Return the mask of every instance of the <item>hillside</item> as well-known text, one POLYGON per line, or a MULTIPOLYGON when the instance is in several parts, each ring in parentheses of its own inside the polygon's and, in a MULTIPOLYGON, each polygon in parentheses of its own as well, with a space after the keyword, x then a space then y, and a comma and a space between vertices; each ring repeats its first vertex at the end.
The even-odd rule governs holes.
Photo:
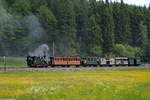
POLYGON ((40 45, 43 44, 47 44, 50 49, 50 55, 52 55, 52 46, 55 42, 55 55, 58 56, 116 56, 139 57, 145 61, 149 61, 150 55, 150 8, 134 6, 128 5, 123 2, 119 3, 111 3, 106 0, 106 4, 102 1, 90 0, 0 0, 0 56, 25 56, 31 51, 32 51, 40 45))

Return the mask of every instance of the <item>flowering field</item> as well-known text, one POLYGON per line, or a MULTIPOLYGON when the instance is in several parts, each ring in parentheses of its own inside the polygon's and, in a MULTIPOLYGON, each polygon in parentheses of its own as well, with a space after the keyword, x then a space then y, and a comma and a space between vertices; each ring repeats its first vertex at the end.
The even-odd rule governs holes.
POLYGON ((32 71, 28 72, 0 72, 0 99, 22 100, 150 100, 150 70, 131 70, 129 71, 94 71, 86 72, 88 71, 80 72, 40 72, 36 71, 36 72, 32 71))

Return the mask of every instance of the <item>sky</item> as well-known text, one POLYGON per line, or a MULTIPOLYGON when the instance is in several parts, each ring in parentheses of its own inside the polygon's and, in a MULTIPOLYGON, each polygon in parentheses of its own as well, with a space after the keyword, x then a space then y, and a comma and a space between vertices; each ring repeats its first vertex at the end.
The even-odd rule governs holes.
MULTIPOLYGON (((146 5, 148 8, 149 3, 150 5, 150 0, 124 0, 124 2, 130 4, 140 6, 138 5, 142 6, 146 5)), ((111 0, 114 1, 118 1, 116 0, 111 0)), ((121 0, 117 0, 119 1, 121 0)))

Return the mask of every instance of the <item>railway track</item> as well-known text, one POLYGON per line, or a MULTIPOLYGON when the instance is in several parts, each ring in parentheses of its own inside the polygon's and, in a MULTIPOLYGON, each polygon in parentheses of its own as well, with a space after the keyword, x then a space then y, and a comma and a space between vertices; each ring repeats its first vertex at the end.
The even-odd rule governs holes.
POLYGON ((5 68, 7 69, 3 68, 0 68, 0 72, 9 71, 87 71, 102 70, 139 70, 146 69, 150 69, 150 66, 145 66, 147 67, 141 66, 136 67, 132 66, 134 67, 85 67, 71 68, 59 68, 61 67, 53 68, 50 67, 46 68, 26 68, 28 67, 24 68, 5 68))

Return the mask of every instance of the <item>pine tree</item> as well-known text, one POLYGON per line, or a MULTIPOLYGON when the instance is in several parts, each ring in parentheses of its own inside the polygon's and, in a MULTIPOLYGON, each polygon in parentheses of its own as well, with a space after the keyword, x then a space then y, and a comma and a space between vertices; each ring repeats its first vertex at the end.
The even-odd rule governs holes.
POLYGON ((142 49, 144 49, 144 54, 142 56, 142 60, 144 60, 144 62, 150 62, 150 40, 148 39, 146 46, 142 49))
POLYGON ((147 27, 148 37, 150 40, 150 4, 149 7, 146 13, 146 23, 147 27))
POLYGON ((90 7, 89 5, 90 14, 92 14, 96 15, 97 13, 97 1, 95 0, 89 0, 89 3, 90 7))
POLYGON ((77 21, 76 19, 77 24, 77 28, 76 26, 77 32, 77 40, 79 44, 80 42, 80 54, 81 56, 85 56, 87 55, 86 50, 87 52, 87 47, 88 43, 87 42, 88 33, 89 29, 88 31, 89 25, 89 16, 88 18, 89 14, 89 9, 88 4, 86 0, 79 0, 79 3, 77 8, 76 9, 76 15, 77 21))
POLYGON ((102 26, 103 40, 104 40, 103 45, 103 51, 105 55, 111 55, 113 53, 114 41, 114 24, 112 12, 112 8, 110 4, 105 4, 104 8, 103 9, 102 22, 102 26))
POLYGON ((106 3, 109 4, 109 0, 105 0, 106 3))
MULTIPOLYGON (((144 51, 143 60, 147 62, 150 62, 149 58, 150 60, 150 4, 149 7, 146 11, 146 18, 147 32, 147 42, 144 48, 143 47, 144 51)), ((144 44, 146 42, 144 39, 144 44)), ((145 30, 145 27, 144 28, 145 30)))
POLYGON ((121 4, 124 4, 124 2, 125 1, 121 0, 121 4))
POLYGON ((75 41, 76 37, 76 31, 75 26, 76 28, 76 23, 75 14, 72 1, 68 0, 60 0, 59 2, 59 6, 56 8, 58 8, 57 12, 58 10, 56 17, 57 15, 58 22, 57 27, 58 25, 59 33, 59 39, 61 36, 61 40, 57 41, 59 46, 60 51, 61 49, 60 53, 66 56, 72 56, 72 53, 70 52, 76 52, 75 41))
POLYGON ((133 9, 132 12, 131 17, 131 21, 132 35, 132 46, 140 47, 138 46, 140 46, 139 41, 138 41, 140 37, 139 38, 140 34, 140 22, 141 22, 143 18, 143 14, 140 8, 136 7, 131 8, 133 9))
POLYGON ((16 0, 12 5, 12 9, 11 9, 13 13, 15 13, 19 15, 23 15, 23 16, 27 15, 31 13, 31 4, 29 0, 16 0))
POLYGON ((119 30, 120 28, 120 34, 119 32, 121 39, 120 37, 121 43, 127 44, 131 44, 132 42, 132 37, 130 25, 130 18, 128 9, 124 3, 123 4, 123 0, 121 1, 120 12, 120 20, 119 18, 120 21, 119 26, 120 24, 119 30))
POLYGON ((117 44, 121 44, 122 42, 121 28, 120 27, 121 22, 120 18, 121 20, 120 16, 121 18, 120 13, 120 4, 116 3, 113 5, 113 15, 115 27, 115 31, 114 29, 115 35, 114 33, 115 37, 115 43, 117 44))
POLYGON ((102 34, 100 25, 97 23, 100 22, 100 16, 97 11, 98 11, 97 4, 96 0, 90 0, 89 3, 90 4, 89 9, 90 10, 89 15, 90 16, 89 19, 89 26, 88 30, 89 30, 87 39, 87 43, 90 45, 86 46, 89 48, 88 51, 89 56, 98 56, 102 55, 102 51, 101 49, 103 40, 102 38, 102 34))
POLYGON ((94 15, 90 17, 89 20, 90 21, 89 24, 89 33, 87 39, 89 40, 87 41, 88 45, 87 47, 90 49, 88 49, 89 51, 89 56, 98 56, 102 55, 101 52, 102 54, 101 46, 103 41, 102 37, 101 28, 100 27, 96 22, 95 16, 94 15))
POLYGON ((50 0, 30 0, 32 8, 32 11, 34 14, 37 13, 37 10, 40 6, 48 4, 47 3, 47 1, 52 1, 50 0))
POLYGON ((46 35, 44 40, 42 40, 48 43, 48 44, 54 42, 57 34, 56 33, 56 27, 57 21, 54 15, 50 9, 45 5, 43 5, 39 7, 38 11, 38 15, 40 19, 41 24, 44 26, 44 30, 45 29, 47 34, 46 35))
POLYGON ((137 40, 138 43, 141 48, 145 47, 145 45, 146 45, 148 40, 147 33, 147 26, 145 25, 144 24, 141 20, 140 24, 139 29, 140 27, 139 31, 141 32, 137 35, 140 35, 138 36, 139 38, 137 40))

